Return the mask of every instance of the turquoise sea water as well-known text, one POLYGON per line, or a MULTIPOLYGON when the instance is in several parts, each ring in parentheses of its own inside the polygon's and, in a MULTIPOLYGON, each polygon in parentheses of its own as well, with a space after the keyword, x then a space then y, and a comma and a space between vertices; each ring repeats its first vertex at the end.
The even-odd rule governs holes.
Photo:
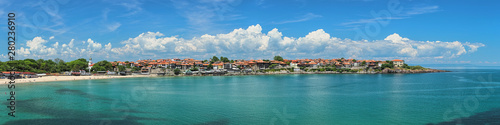
POLYGON ((113 125, 136 124, 174 124, 189 125, 193 124, 212 125, 281 125, 285 124, 296 125, 366 124, 379 125, 396 124, 414 124, 419 125, 431 123, 435 124, 459 118, 463 119, 450 123, 477 124, 500 124, 500 69, 450 69, 454 72, 438 73, 410 74, 323 74, 240 76, 183 77, 135 78, 91 80, 38 83, 16 84, 16 118, 10 118, 7 114, 7 86, 3 85, 1 89, 2 95, 2 103, 0 124, 109 124, 113 125))

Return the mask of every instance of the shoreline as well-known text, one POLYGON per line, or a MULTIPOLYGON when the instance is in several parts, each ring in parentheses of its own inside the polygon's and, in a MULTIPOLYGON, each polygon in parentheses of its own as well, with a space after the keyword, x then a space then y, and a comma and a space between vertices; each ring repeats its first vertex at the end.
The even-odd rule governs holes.
MULTIPOLYGON (((106 79, 127 78, 150 77, 174 77, 197 76, 234 76, 257 75, 269 75, 292 74, 405 74, 428 73, 449 72, 451 71, 432 69, 428 69, 426 70, 384 70, 380 72, 346 72, 326 71, 306 72, 302 71, 298 72, 280 71, 272 72, 260 72, 238 73, 212 74, 193 74, 189 75, 181 74, 177 75, 171 74, 159 75, 155 74, 143 75, 127 75, 123 76, 119 75, 108 75, 86 76, 46 76, 35 78, 20 79, 16 79, 16 83, 28 83, 45 82, 66 81, 85 80, 106 79)), ((0 79, 0 84, 8 84, 9 79, 0 79)))
MULTIPOLYGON (((111 76, 107 75, 109 76, 46 76, 35 78, 15 79, 16 83, 29 83, 46 82, 65 81, 85 80, 106 79, 125 78, 147 77, 155 77, 152 75, 136 75, 118 76, 120 75, 115 76, 111 76)), ((7 83, 11 80, 7 79, 0 79, 0 84, 9 84, 7 83)))

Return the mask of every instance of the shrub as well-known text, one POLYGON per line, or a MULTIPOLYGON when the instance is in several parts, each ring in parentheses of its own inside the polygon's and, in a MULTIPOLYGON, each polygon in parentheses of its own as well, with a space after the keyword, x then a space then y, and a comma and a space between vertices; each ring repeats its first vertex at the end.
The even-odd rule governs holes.
POLYGON ((180 69, 175 68, 177 69, 174 70, 174 74, 177 75, 181 73, 180 69))

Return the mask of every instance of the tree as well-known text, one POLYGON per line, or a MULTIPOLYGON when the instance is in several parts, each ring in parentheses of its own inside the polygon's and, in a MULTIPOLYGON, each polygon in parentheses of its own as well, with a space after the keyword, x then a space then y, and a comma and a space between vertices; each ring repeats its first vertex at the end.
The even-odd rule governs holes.
POLYGON ((60 72, 67 71, 69 70, 67 65, 66 64, 62 59, 56 58, 55 61, 56 64, 57 62, 56 67, 56 72, 60 72))
POLYGON ((234 63, 234 60, 230 60, 230 63, 234 63))
POLYGON ((276 56, 275 55, 274 60, 279 61, 283 61, 283 58, 280 56, 276 56))
POLYGON ((391 64, 382 64, 381 68, 383 69, 387 68, 391 68, 395 67, 391 64))
POLYGON ((225 62, 230 62, 230 60, 226 57, 222 57, 221 55, 220 60, 220 61, 225 62))
POLYGON ((198 71, 199 69, 195 67, 193 67, 189 70, 194 71, 198 71))
POLYGON ((138 67, 133 67, 131 71, 139 71, 142 70, 138 67))
POLYGON ((213 69, 213 65, 211 64, 210 63, 207 67, 208 71, 209 70, 213 69))
POLYGON ((354 59, 351 61, 355 62, 358 60, 354 59))
POLYGON ((103 71, 112 70, 112 68, 113 68, 111 63, 105 60, 101 61, 100 61, 94 64, 93 68, 92 66, 92 71, 103 71))
POLYGON ((367 65, 366 64, 366 61, 364 61, 360 64, 363 66, 367 65))
POLYGON ((121 65, 120 65, 118 66, 117 67, 120 72, 127 70, 126 69, 126 67, 121 65))
POLYGON ((211 61, 212 63, 215 62, 220 61, 218 60, 220 59, 215 56, 213 56, 211 61))
POLYGON ((72 71, 76 71, 83 70, 87 69, 88 66, 87 61, 86 59, 82 58, 75 60, 67 63, 67 67, 68 65, 69 67, 72 71))
POLYGON ((403 64, 402 68, 409 69, 412 67, 408 66, 408 64, 403 64))
POLYGON ((180 69, 176 68, 174 71, 175 76, 176 75, 180 74, 181 70, 180 72, 180 69))
POLYGON ((272 69, 278 65, 276 64, 272 64, 268 67, 272 69))
POLYGON ((24 66, 24 71, 28 71, 33 72, 38 69, 39 69, 39 66, 37 62, 33 59, 24 59, 26 60, 22 61, 23 62, 25 67, 24 66))

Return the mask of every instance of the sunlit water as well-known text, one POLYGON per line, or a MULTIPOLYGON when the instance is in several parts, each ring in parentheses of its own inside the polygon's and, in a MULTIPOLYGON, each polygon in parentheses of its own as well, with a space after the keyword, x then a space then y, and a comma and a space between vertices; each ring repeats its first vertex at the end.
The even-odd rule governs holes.
MULTIPOLYGON (((262 125, 272 124, 279 125, 284 124, 299 125, 362 124, 418 124, 439 123, 463 117, 490 119, 499 113, 500 103, 500 69, 452 69, 453 72, 416 74, 322 74, 239 76, 183 77, 135 78, 70 81, 43 83, 16 84, 16 118, 10 118, 7 114, 7 85, 1 88, 3 106, 0 124, 109 124, 115 125, 132 124, 178 124, 187 125, 191 124, 220 125, 228 124, 235 125, 249 124, 262 125), (483 115, 474 116, 478 113, 483 115)), ((467 120, 461 122, 468 124, 467 120)), ((475 123, 473 118, 471 123, 475 123)))

